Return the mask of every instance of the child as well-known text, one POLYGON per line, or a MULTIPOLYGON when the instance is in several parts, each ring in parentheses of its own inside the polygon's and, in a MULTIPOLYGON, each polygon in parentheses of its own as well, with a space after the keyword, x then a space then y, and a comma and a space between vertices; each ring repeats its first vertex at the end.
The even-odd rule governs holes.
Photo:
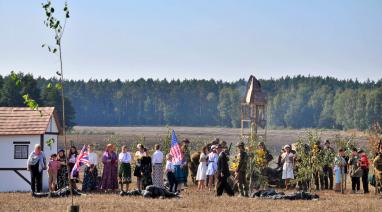
POLYGON ((48 164, 48 168, 49 184, 49 191, 52 192, 56 190, 57 182, 57 176, 58 170, 59 170, 61 165, 60 161, 57 160, 57 154, 52 154, 50 158, 50 160, 48 164))
POLYGON ((127 148, 126 146, 122 146, 122 151, 119 155, 120 166, 119 169, 119 180, 121 187, 121 192, 124 192, 123 186, 125 183, 126 187, 126 191, 128 191, 129 187, 129 185, 131 182, 131 167, 130 163, 132 159, 131 155, 128 151, 127 153, 127 148))
POLYGON ((366 154, 363 150, 359 150, 358 152, 361 159, 360 160, 360 166, 363 172, 362 177, 362 181, 363 189, 365 194, 369 193, 368 186, 368 181, 369 167, 369 163, 368 158, 366 154))
POLYGON ((352 184, 352 193, 355 193, 359 191, 360 189, 360 178, 363 174, 361 169, 358 155, 357 150, 355 147, 352 151, 352 156, 349 162, 350 168, 350 173, 352 184))
POLYGON ((167 161, 166 162, 166 168, 165 170, 168 182, 169 182, 169 188, 170 192, 176 192, 177 190, 177 184, 174 172, 175 172, 172 161, 172 156, 171 154, 167 154, 166 157, 167 161))

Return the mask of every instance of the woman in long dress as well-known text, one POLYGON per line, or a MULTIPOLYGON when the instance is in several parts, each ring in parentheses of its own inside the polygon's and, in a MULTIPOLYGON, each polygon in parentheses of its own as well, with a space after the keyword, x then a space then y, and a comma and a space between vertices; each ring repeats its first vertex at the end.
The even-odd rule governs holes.
POLYGON ((217 169, 218 158, 218 154, 216 152, 216 145, 212 145, 211 148, 212 151, 209 153, 208 158, 208 165, 207 169, 206 174, 208 177, 208 183, 209 191, 213 190, 212 189, 212 186, 215 181, 215 176, 217 169))
POLYGON ((160 151, 160 146, 159 144, 155 144, 155 151, 152 155, 152 175, 153 185, 154 185, 158 187, 163 188, 163 152, 160 151))
POLYGON ((135 164, 134 175, 137 179, 137 189, 140 190, 142 189, 141 182, 142 173, 141 169, 141 165, 142 157, 146 156, 146 152, 144 150, 144 146, 142 144, 138 144, 137 147, 138 151, 135 154, 135 158, 134 158, 136 162, 135 164))
POLYGON ((152 160, 150 156, 148 156, 146 147, 144 150, 145 154, 146 155, 142 157, 141 162, 141 179, 142 189, 144 189, 148 186, 153 184, 152 181, 152 160))
POLYGON ((291 149, 290 145, 285 145, 284 148, 285 152, 282 155, 283 168, 282 175, 282 179, 285 180, 285 186, 287 190, 288 188, 290 179, 294 179, 293 166, 294 168, 294 155, 291 151, 291 149))
POLYGON ((85 167, 84 172, 84 177, 82 186, 82 190, 83 192, 87 192, 96 191, 98 186, 97 177, 98 179, 98 171, 97 167, 98 163, 98 157, 96 153, 95 154, 93 145, 88 145, 88 152, 89 164, 85 167))
POLYGON ((341 185, 345 176, 345 168, 347 164, 346 160, 344 158, 344 149, 340 148, 342 149, 339 149, 338 154, 335 158, 334 165, 335 163, 334 169, 333 167, 335 174, 335 192, 339 192, 344 191, 341 189, 343 189, 341 185))
POLYGON ((58 169, 57 180, 57 185, 58 189, 60 189, 64 188, 68 186, 68 172, 66 160, 65 151, 62 149, 58 151, 58 161, 60 161, 61 165, 59 171, 58 169))
POLYGON ((113 145, 112 144, 108 144, 102 158, 102 161, 104 165, 102 178, 102 182, 101 189, 106 190, 113 190, 118 189, 118 180, 117 176, 118 164, 118 159, 117 155, 114 151, 113 145))
POLYGON ((205 181, 207 176, 206 175, 207 171, 208 151, 207 153, 208 147, 206 146, 204 146, 201 153, 199 161, 199 164, 197 172, 196 179, 198 182, 198 190, 203 190, 205 187, 205 181))
POLYGON ((73 176, 71 176, 71 173, 76 162, 76 159, 78 155, 78 152, 75 146, 71 146, 70 150, 69 151, 68 159, 69 169, 68 173, 70 177, 70 181, 72 188, 77 188, 76 184, 78 181, 78 172, 75 172, 73 176))
POLYGON ((174 170, 175 180, 177 184, 177 192, 179 192, 180 193, 182 189, 182 184, 183 186, 186 181, 186 174, 184 170, 184 166, 185 166, 184 162, 183 158, 182 160, 178 160, 173 164, 174 170))

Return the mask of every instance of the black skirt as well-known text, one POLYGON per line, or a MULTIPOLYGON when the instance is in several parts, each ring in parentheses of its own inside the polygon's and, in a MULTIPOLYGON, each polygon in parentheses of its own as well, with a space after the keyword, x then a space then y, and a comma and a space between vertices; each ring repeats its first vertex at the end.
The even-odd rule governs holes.
POLYGON ((142 172, 141 166, 141 162, 142 161, 138 160, 135 167, 133 175, 137 177, 142 177, 141 171, 142 172))

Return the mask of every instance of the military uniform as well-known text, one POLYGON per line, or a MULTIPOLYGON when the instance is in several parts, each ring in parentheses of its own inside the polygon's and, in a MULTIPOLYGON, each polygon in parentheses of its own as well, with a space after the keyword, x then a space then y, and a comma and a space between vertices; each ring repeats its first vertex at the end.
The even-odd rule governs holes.
POLYGON ((329 147, 325 147, 322 151, 325 163, 323 167, 323 185, 320 185, 325 188, 323 189, 328 189, 332 190, 333 188, 333 169, 332 165, 334 161, 335 156, 335 152, 333 148, 329 147))
MULTIPOLYGON (((239 187, 239 191, 242 196, 248 196, 248 185, 246 177, 246 173, 248 158, 248 154, 243 150, 242 149, 238 155, 239 161, 236 171, 239 187)), ((240 146, 241 146, 241 144, 237 145, 240 146)), ((243 147, 245 146, 242 143, 243 147)))

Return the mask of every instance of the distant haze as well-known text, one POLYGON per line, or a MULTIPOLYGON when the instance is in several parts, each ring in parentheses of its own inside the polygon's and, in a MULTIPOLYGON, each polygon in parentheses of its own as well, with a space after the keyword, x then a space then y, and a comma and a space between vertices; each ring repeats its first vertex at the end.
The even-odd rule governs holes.
MULTIPOLYGON (((84 1, 68 0, 71 14, 63 40, 63 53, 65 77, 71 79, 136 79, 141 78, 178 79, 193 78, 232 81, 242 78, 247 79, 250 74, 265 79, 296 75, 331 76, 341 79, 378 80, 382 78, 382 0, 358 0, 336 1, 330 0, 310 1, 286 0, 282 1, 270 0, 262 1, 248 0, 202 0, 182 1, 174 0, 160 1, 156 0, 84 1)), ((40 47, 42 43, 53 42, 53 37, 43 24, 44 16, 41 1, 0 0, 0 75, 6 75, 12 70, 32 73, 36 76, 53 77, 58 68, 59 60, 40 47)), ((57 12, 62 9, 64 1, 53 1, 57 12)))

